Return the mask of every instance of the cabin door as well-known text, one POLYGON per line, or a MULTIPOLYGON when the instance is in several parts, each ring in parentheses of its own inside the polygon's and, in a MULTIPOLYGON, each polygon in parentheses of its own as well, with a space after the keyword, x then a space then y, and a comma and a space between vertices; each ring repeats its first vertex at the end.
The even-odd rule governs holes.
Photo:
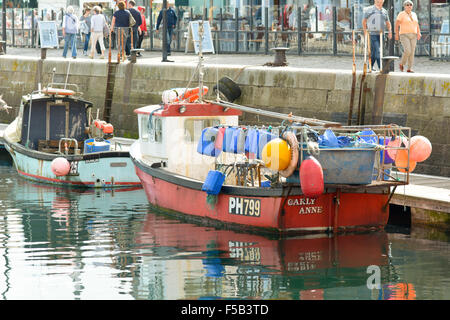
POLYGON ((61 138, 68 137, 69 129, 69 102, 64 102, 47 102, 46 129, 46 140, 60 140, 61 138))

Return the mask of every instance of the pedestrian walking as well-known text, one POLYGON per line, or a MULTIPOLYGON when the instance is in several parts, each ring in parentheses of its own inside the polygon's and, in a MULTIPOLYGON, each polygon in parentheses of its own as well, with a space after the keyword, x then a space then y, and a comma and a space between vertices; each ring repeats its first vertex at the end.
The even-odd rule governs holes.
POLYGON ((63 18, 63 24, 62 29, 64 40, 63 58, 66 58, 68 49, 70 44, 72 51, 72 57, 75 59, 77 56, 77 52, 76 43, 77 39, 78 27, 79 22, 77 16, 74 15, 74 10, 72 6, 67 6, 66 13, 63 18))
POLYGON ((397 17, 395 24, 395 40, 400 40, 403 48, 403 53, 401 61, 399 65, 400 71, 404 71, 404 66, 407 65, 407 72, 414 72, 412 68, 414 61, 414 57, 416 45, 417 41, 421 39, 421 34, 417 16, 415 12, 412 11, 413 7, 413 1, 407 0, 403 2, 404 11, 400 12, 397 17))
POLYGON ((83 15, 79 18, 80 24, 80 31, 82 35, 84 35, 85 39, 84 43, 83 52, 84 55, 87 55, 87 52, 91 35, 91 9, 87 7, 84 11, 83 15))
MULTIPOLYGON (((118 52, 118 58, 124 60, 123 51, 127 49, 124 45, 124 39, 128 38, 128 33, 130 22, 130 13, 124 9, 126 9, 126 5, 124 1, 119 1, 117 5, 118 9, 114 12, 111 23, 111 29, 110 27, 111 32, 114 32, 114 28, 116 28, 116 36, 118 52)), ((127 51, 124 53, 128 56, 131 52, 127 51)))
MULTIPOLYGON (((173 35, 173 30, 176 28, 177 18, 175 11, 173 8, 174 1, 172 0, 173 1, 168 0, 167 3, 168 8, 167 8, 166 12, 167 22, 167 55, 171 55, 171 43, 173 35)), ((161 10, 159 14, 157 20, 156 31, 158 34, 161 21, 162 23, 163 10, 161 10)))
MULTIPOLYGON (((144 38, 147 34, 147 27, 145 15, 145 7, 139 6, 138 9, 141 15, 142 23, 141 25, 138 29, 138 39, 136 47, 137 49, 141 49, 143 40, 144 38)), ((136 55, 141 56, 140 52, 136 55)))
POLYGON ((92 36, 91 47, 90 58, 93 59, 94 57, 97 41, 99 42, 101 50, 101 59, 105 58, 104 57, 105 46, 104 45, 104 34, 103 29, 104 31, 104 26, 107 24, 104 16, 101 12, 101 10, 99 6, 95 6, 94 9, 94 15, 91 20, 91 30, 92 36))
POLYGON ((365 35, 368 31, 370 35, 371 61, 373 71, 375 63, 378 63, 378 68, 381 69, 380 54, 380 49, 383 44, 382 41, 382 36, 379 36, 384 34, 385 29, 389 30, 388 31, 388 38, 391 39, 392 37, 392 26, 389 20, 388 11, 385 9, 383 7, 384 0, 374 0, 374 5, 365 8, 364 10, 362 24, 365 35))
POLYGON ((128 52, 130 52, 131 48, 136 48, 136 47, 138 40, 138 29, 141 25, 142 24, 142 20, 141 15, 139 11, 134 8, 136 4, 134 0, 130 0, 129 2, 128 0, 128 9, 129 13, 134 17, 135 23, 131 28, 131 32, 128 38, 127 37, 126 47, 128 47, 128 52))

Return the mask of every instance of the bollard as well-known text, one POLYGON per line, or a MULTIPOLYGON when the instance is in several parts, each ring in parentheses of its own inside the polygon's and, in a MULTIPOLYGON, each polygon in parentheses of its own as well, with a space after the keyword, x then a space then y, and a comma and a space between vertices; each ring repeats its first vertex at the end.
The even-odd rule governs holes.
POLYGON ((41 48, 41 59, 44 60, 46 59, 47 49, 48 48, 41 48))
POLYGON ((287 66, 286 53, 287 49, 288 50, 290 49, 286 47, 278 47, 270 49, 275 51, 275 59, 273 63, 267 63, 263 65, 270 66, 287 66))
POLYGON ((2 55, 6 54, 6 42, 4 41, 0 41, 0 55, 2 55))
POLYGON ((136 63, 137 54, 138 52, 142 52, 145 50, 143 49, 131 49, 130 60, 131 63, 136 63))
POLYGON ((382 74, 387 74, 391 71, 394 71, 394 66, 393 61, 399 59, 399 57, 395 56, 387 56, 382 58, 383 62, 383 67, 381 71, 382 74))

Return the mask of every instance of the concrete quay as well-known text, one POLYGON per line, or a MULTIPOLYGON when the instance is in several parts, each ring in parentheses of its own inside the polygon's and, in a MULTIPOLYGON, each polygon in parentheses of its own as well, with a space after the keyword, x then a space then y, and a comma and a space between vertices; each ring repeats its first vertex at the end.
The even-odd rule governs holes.
MULTIPOLYGON (((300 56, 287 54, 287 59, 288 67, 318 69, 352 71, 352 56, 332 56, 304 55, 300 56)), ((215 65, 237 65, 241 67, 248 66, 263 66, 265 63, 274 61, 274 54, 267 55, 261 54, 212 54, 206 53, 204 56, 204 61, 207 66, 208 64, 215 65)), ((429 57, 415 57, 414 73, 429 74, 435 74, 450 75, 450 61, 431 60, 429 57)), ((175 52, 167 58, 175 63, 190 64, 196 64, 198 61, 198 56, 193 53, 175 52)), ((7 55, 16 56, 40 58, 40 49, 7 47, 7 55)), ((146 51, 138 58, 137 63, 160 63, 162 59, 162 54, 158 51, 146 51)), ((62 58, 62 49, 47 49, 47 58, 62 58)), ((356 57, 356 63, 357 71, 360 72, 363 68, 363 57, 356 57)), ((91 60, 89 57, 82 54, 82 50, 78 50, 78 54, 77 59, 86 59, 91 60)), ((112 61, 114 62, 117 55, 117 51, 112 49, 112 61)), ((395 64, 396 73, 404 74, 398 71, 398 60, 395 64)), ((67 60, 71 60, 69 51, 67 60)), ((97 53, 95 60, 99 60, 97 53)))

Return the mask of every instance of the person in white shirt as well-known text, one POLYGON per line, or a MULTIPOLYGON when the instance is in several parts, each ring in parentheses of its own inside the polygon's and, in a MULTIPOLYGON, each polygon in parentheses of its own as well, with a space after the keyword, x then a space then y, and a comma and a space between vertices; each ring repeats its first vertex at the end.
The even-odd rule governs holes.
POLYGON ((99 6, 95 6, 93 10, 94 14, 91 19, 91 47, 90 58, 92 59, 94 58, 96 43, 99 42, 101 50, 101 59, 105 58, 104 57, 104 53, 105 49, 103 38, 104 37, 103 30, 104 26, 106 23, 105 17, 104 16, 101 12, 101 10, 99 6))

